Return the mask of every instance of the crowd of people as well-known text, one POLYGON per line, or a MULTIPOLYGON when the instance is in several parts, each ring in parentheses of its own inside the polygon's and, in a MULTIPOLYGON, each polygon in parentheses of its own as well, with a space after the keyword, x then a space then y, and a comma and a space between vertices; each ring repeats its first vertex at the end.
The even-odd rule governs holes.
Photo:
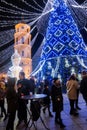
MULTIPOLYGON (((17 79, 8 77, 7 82, 5 82, 5 78, 2 78, 0 81, 0 103, 1 113, 0 117, 2 118, 4 116, 3 122, 7 120, 6 130, 14 130, 14 124, 16 113, 17 110, 17 114, 18 122, 16 127, 19 127, 23 120, 26 127, 28 125, 27 120, 27 108, 28 100, 25 100, 20 97, 23 97, 25 95, 30 95, 31 93, 31 91, 34 95, 36 88, 34 77, 29 78, 31 79, 27 79, 25 78, 25 74, 24 72, 20 72, 19 74, 19 78, 18 82, 17 79), (5 100, 6 99, 7 104, 7 108, 6 110, 5 104, 5 100)), ((62 120, 61 113, 62 110, 63 112, 63 106, 64 106, 63 102, 62 85, 59 79, 57 78, 53 78, 51 89, 49 89, 49 84, 45 82, 40 88, 39 86, 36 92, 46 94, 46 96, 43 100, 42 104, 43 104, 42 110, 45 115, 46 108, 47 110, 48 108, 49 117, 54 117, 50 106, 51 102, 52 102, 53 113, 54 111, 55 113, 55 120, 54 120, 56 124, 60 125, 60 128, 64 128, 65 126, 65 125, 62 120)), ((67 81, 66 84, 67 95, 69 100, 70 108, 70 115, 73 116, 77 116, 80 114, 76 111, 81 109, 78 104, 79 94, 80 91, 87 105, 87 72, 83 71, 82 74, 82 79, 83 80, 79 81, 75 74, 72 74, 67 81)))

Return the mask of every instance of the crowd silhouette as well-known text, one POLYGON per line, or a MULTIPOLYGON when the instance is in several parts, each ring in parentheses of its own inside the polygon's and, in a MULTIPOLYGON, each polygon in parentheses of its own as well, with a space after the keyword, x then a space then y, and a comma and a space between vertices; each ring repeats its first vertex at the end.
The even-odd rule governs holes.
MULTIPOLYGON (((41 81, 37 87, 36 81, 34 76, 30 77, 30 79, 26 79, 25 77, 25 73, 24 72, 20 72, 19 75, 19 80, 18 80, 15 78, 8 77, 7 80, 7 82, 5 82, 5 78, 3 76, 0 80, 0 104, 1 112, 0 117, 4 119, 2 120, 5 121, 7 120, 6 130, 14 130, 14 124, 16 113, 17 112, 18 123, 17 124, 16 128, 18 128, 21 124, 23 120, 25 126, 29 125, 27 123, 28 116, 27 118, 27 108, 28 100, 25 100, 20 97, 22 97, 26 95, 31 95, 32 92, 32 95, 37 93, 38 94, 44 94, 47 96, 41 101, 39 101, 41 105, 43 113, 44 115, 47 108, 48 109, 48 113, 50 118, 54 118, 54 120, 56 124, 57 124, 62 128, 66 127, 62 120, 61 113, 62 110, 63 112, 63 105, 64 107, 63 101, 62 84, 60 80, 61 79, 56 78, 56 77, 52 79, 52 84, 50 88, 49 83, 47 80, 41 81), (7 102, 7 107, 5 107, 5 102, 7 102), (55 118, 53 115, 53 113, 55 113, 55 118), (52 107, 50 107, 51 105, 52 102, 52 107)), ((78 103, 79 97, 79 93, 81 93, 87 105, 87 72, 85 71, 84 71, 81 73, 82 77, 81 81, 78 80, 78 77, 76 77, 76 74, 72 74, 67 80, 66 85, 66 90, 69 101, 70 109, 69 114, 72 116, 78 116, 79 114, 78 110, 81 110, 78 103)))

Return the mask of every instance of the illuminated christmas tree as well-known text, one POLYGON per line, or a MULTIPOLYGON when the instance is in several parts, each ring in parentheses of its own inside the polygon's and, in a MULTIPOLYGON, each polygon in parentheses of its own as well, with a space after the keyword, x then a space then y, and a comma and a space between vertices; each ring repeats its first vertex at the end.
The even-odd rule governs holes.
POLYGON ((40 63, 39 62, 39 66, 43 66, 39 69, 38 73, 40 72, 41 77, 47 78, 49 79, 53 77, 59 77, 63 82, 64 83, 70 75, 72 73, 78 73, 84 69, 87 69, 86 63, 87 55, 87 48, 78 29, 76 24, 75 23, 70 11, 65 1, 63 0, 54 0, 54 2, 53 6, 54 10, 51 12, 50 17, 46 34, 46 38, 43 46, 40 63), (42 64, 43 63, 45 64, 42 64))

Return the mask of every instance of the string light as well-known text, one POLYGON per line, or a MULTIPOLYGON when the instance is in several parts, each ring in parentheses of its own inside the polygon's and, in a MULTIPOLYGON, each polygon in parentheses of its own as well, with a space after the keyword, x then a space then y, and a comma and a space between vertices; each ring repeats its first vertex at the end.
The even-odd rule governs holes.
MULTIPOLYGON (((27 6, 28 4, 28 7, 35 8, 33 9, 41 12, 43 8, 40 6, 41 9, 39 9, 35 7, 34 6, 33 4, 33 6, 28 3, 24 0, 21 1, 24 2, 27 6)), ((37 7, 38 5, 38 3, 33 0, 34 3, 36 3, 37 7)))
MULTIPOLYGON (((21 11, 18 11, 10 9, 3 7, 0 6, 0 10, 4 12, 16 14, 16 15, 21 14, 21 11)), ((23 12, 22 14, 25 15, 30 15, 28 14, 23 12)))
POLYGON ((85 27, 84 28, 87 32, 87 28, 85 27))
POLYGON ((38 17, 36 18, 38 19, 34 19, 36 20, 31 22, 28 24, 32 25, 36 22, 43 16, 54 10, 54 8, 53 8, 49 10, 45 12, 44 12, 38 17))
MULTIPOLYGON (((45 13, 41 15, 41 13, 39 14, 38 13, 33 13, 33 15, 32 16, 33 18, 31 19, 31 21, 34 21, 33 24, 40 18, 40 15, 42 16, 43 15, 47 14, 45 13), (37 17, 37 16, 39 16, 37 17), (34 20, 35 20, 35 21, 34 20)), ((12 19, 15 19, 16 18, 16 19, 19 19, 20 17, 17 17, 17 16, 3 16, 3 15, 0 15, 1 17, 12 18, 12 19)), ((21 16, 21 18, 24 18, 24 21, 26 20, 27 22, 32 25, 32 23, 31 22, 30 23, 28 21, 29 18, 24 16, 23 17, 21 16), (27 20, 26 19, 27 19, 27 20)), ((24 2, 29 5, 26 1, 22 0, 22 2, 24 2)), ((5 2, 5 4, 9 4, 4 0, 3 2, 5 2)), ((13 7, 17 8, 16 6, 13 5, 13 7)), ((37 2, 34 1, 34 3, 36 3, 37 4, 37 2)), ((12 6, 12 4, 10 3, 10 6, 12 6)), ((47 12, 48 14, 50 11, 47 12)), ((21 14, 23 14, 23 12, 21 14)), ((3 25, 1 27, 3 27, 3 25)), ((13 24, 14 25, 15 23, 13 24)), ((32 6, 30 5, 32 7, 32 6)), ((19 8, 18 8, 19 9, 19 8)), ((35 8, 34 8, 35 9, 35 8)), ((16 23, 17 23, 17 22, 16 23)), ((12 25, 12 24, 11 24, 12 25)))
POLYGON ((87 69, 87 65, 85 65, 83 58, 81 58, 78 56, 76 56, 78 61, 81 65, 83 67, 86 69, 87 69))
POLYGON ((45 59, 42 63, 41 60, 36 68, 36 69, 30 74, 34 76, 38 74, 39 70, 40 72, 45 63, 45 59))
MULTIPOLYGON (((3 45, 8 45, 8 43, 12 42, 10 41, 14 39, 13 34, 14 36, 14 29, 11 28, 16 24, 23 20, 24 22, 29 24, 31 27, 33 24, 33 28, 31 28, 30 34, 33 31, 36 25, 35 24, 38 20, 47 14, 54 10, 52 7, 53 5, 53 1, 55 0, 49 0, 47 1, 51 4, 51 8, 45 11, 45 12, 43 11, 44 9, 38 2, 37 0, 32 0, 32 4, 26 0, 20 0, 21 4, 24 4, 24 6, 22 9, 19 5, 16 4, 16 5, 10 2, 5 1, 7 0, 2 0, 1 2, 2 4, 0 6, 0 12, 3 12, 0 15, 0 16, 2 20, 0 22, 0 27, 5 30, 5 26, 7 30, 8 31, 0 32, 0 47, 5 46, 3 45), (8 26, 10 28, 12 29, 9 29, 8 30, 8 26), (6 15, 2 15, 6 13, 7 13, 6 15), (25 8, 26 5, 27 8, 25 8), (31 11, 30 9, 31 7, 31 11), (3 36, 4 34, 4 38, 3 36)), ((4 49, 1 54, 1 51, 0 53, 0 57, 3 56, 4 56, 5 59, 3 60, 5 60, 9 57, 13 50, 13 45, 12 45, 7 48, 9 48, 7 52, 6 50, 8 49, 4 49), (5 57, 4 55, 6 52, 6 56, 5 57), (9 54, 9 56, 7 56, 8 52, 9 54)), ((42 0, 42 4, 46 6, 47 0, 42 0)), ((26 40, 27 36, 27 34, 25 37, 26 40)), ((84 7, 85 7, 85 5, 81 5, 84 7)))
MULTIPOLYGON (((24 4, 24 5, 28 7, 26 9, 25 7, 23 8, 19 7, 19 5, 16 5, 10 2, 8 2, 5 0, 0 1, 3 3, 0 6, 0 12, 1 12, 0 16, 2 19, 2 21, 0 23, 0 27, 3 29, 5 29, 6 26, 7 29, 8 30, 3 32, 3 30, 0 34, 0 47, 3 47, 5 45, 9 45, 10 42, 14 39, 13 34, 14 36, 14 29, 8 29, 8 27, 12 28, 14 26, 15 28, 15 24, 19 23, 23 18, 23 20, 24 22, 29 24, 33 21, 35 21, 31 24, 34 25, 33 28, 32 28, 30 33, 34 30, 35 26, 34 24, 40 17, 43 11, 43 7, 38 4, 36 0, 32 0, 32 2, 35 4, 31 5, 30 1, 29 3, 25 0, 21 0, 22 4, 24 4), (2 15, 6 13, 7 13, 6 15, 2 15), (32 10, 29 9, 31 8, 32 10), (9 9, 8 7, 9 5, 9 9), (4 38, 3 36, 4 34, 4 38)), ((5 71, 8 67, 11 63, 8 59, 9 59, 13 52, 13 45, 10 45, 9 47, 5 49, 0 52, 0 57, 1 61, 0 63, 5 63, 6 60, 7 61, 10 63, 6 63, 7 64, 0 67, 0 71, 4 70, 5 71), (5 68, 6 66, 6 69, 5 68)), ((25 40, 27 37, 27 35, 25 35, 25 40)), ((43 1, 42 3, 44 4, 43 1)), ((46 5, 46 2, 45 3, 46 5)))
POLYGON ((7 72, 7 70, 9 67, 10 65, 11 67, 11 60, 10 62, 5 65, 4 64, 1 68, 0 66, 0 72, 2 73, 3 72, 7 72))
POLYGON ((73 7, 78 8, 87 9, 87 6, 79 5, 80 6, 74 5, 72 5, 73 7))
MULTIPOLYGON (((14 18, 19 18, 23 19, 24 17, 20 16, 21 17, 17 16, 8 16, 0 15, 0 17, 4 17, 2 18, 6 17, 12 19, 10 18, 16 19, 14 18)), ((29 19, 29 17, 25 17, 26 18, 24 19, 29 19)))
POLYGON ((19 14, 27 16, 28 14, 28 16, 31 15, 37 15, 39 14, 34 12, 28 11, 28 13, 26 13, 21 11, 17 11, 12 9, 9 9, 5 7, 0 6, 0 9, 2 9, 2 11, 7 11, 9 13, 19 14))
POLYGON ((74 0, 67 0, 67 3, 70 9, 74 19, 75 19, 75 20, 77 24, 79 29, 83 29, 87 22, 87 5, 86 4, 82 4, 80 5, 74 0), (85 9, 85 7, 86 7, 86 8, 85 9))
MULTIPOLYGON (((14 20, 10 21, 8 19, 6 24, 6 21, 2 21, 4 22, 0 23, 0 27, 4 27, 2 28, 9 26, 16 26, 14 25, 18 23, 22 20, 16 20, 12 21, 14 20)), ((30 22, 29 21, 27 18, 25 21, 24 19, 25 23, 26 23, 30 22)))
POLYGON ((0 59, 2 59, 0 62, 1 64, 2 60, 6 60, 2 58, 4 57, 3 56, 7 58, 10 53, 12 53, 13 49, 13 45, 11 45, 11 46, 4 50, 0 52, 1 56, 0 54, 0 59), (8 54, 8 55, 7 56, 7 54, 8 54))
POLYGON ((11 42, 13 39, 14 30, 9 30, 11 31, 3 31, 0 36, 0 47, 11 42), (3 36, 4 34, 4 38, 3 36))
POLYGON ((38 4, 38 7, 42 10, 44 9, 34 0, 34 2, 37 6, 38 4))
MULTIPOLYGON (((42 70, 39 70, 41 72, 38 72, 38 69, 37 70, 39 77, 43 75, 41 75, 42 72, 44 77, 49 78, 51 77, 52 69, 49 69, 48 61, 51 64, 53 69, 55 69, 56 64, 58 64, 56 59, 58 58, 56 57, 60 57, 61 61, 59 67, 59 68, 56 73, 59 74, 61 74, 62 78, 62 79, 66 76, 66 72, 67 74, 71 68, 69 66, 71 65, 74 66, 78 66, 78 70, 83 69, 80 67, 81 65, 84 66, 86 68, 85 62, 83 61, 84 60, 86 55, 86 59, 87 57, 87 51, 85 51, 85 47, 84 49, 85 44, 83 40, 81 35, 80 34, 76 24, 74 21, 70 11, 69 10, 67 4, 64 3, 64 0, 54 0, 54 8, 55 8, 53 12, 51 13, 50 17, 46 34, 46 40, 42 49, 42 55, 41 53, 40 64, 43 61, 45 61, 45 63, 42 68, 42 70), (79 56, 80 54, 83 59, 82 58, 81 60, 81 64, 78 64, 77 59, 75 56, 75 55, 79 56), (66 61, 66 65, 68 65, 68 67, 65 68, 65 61, 64 56, 68 57, 67 58, 66 61), (72 61, 76 60, 75 61, 75 62, 72 61), (70 23, 70 27, 69 25, 70 23), (69 61, 69 63, 67 62, 69 61), (70 63, 70 65, 68 64, 70 63), (68 61, 67 60, 68 58, 68 61)), ((72 68, 71 72, 73 73, 75 72, 74 68, 72 68)))
POLYGON ((43 0, 43 3, 46 4, 45 0, 43 0))
POLYGON ((16 6, 11 3, 9 3, 4 0, 1 2, 4 3, 7 5, 17 9, 18 10, 23 11, 21 12, 29 13, 29 11, 23 9, 18 7, 19 6, 16 6))

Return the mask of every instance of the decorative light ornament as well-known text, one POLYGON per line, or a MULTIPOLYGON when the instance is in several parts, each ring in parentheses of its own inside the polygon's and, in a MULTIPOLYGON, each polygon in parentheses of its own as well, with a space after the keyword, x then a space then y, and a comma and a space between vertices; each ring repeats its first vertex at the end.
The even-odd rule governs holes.
POLYGON ((62 83, 62 79, 60 74, 58 74, 58 78, 62 83))
POLYGON ((75 68, 73 66, 71 69, 71 75, 73 74, 77 74, 75 72, 75 68))
POLYGON ((87 69, 87 65, 85 65, 83 58, 79 57, 81 56, 76 56, 78 61, 80 65, 86 69, 87 69))
POLYGON ((11 57, 12 64, 13 66, 9 68, 9 70, 7 74, 9 75, 7 76, 13 77, 17 77, 15 78, 19 79, 19 72, 23 70, 22 69, 19 65, 21 60, 21 58, 17 51, 16 49, 14 53, 11 57))
POLYGON ((67 58, 65 58, 65 67, 68 68, 70 66, 67 58))
POLYGON ((78 80, 81 81, 82 79, 82 77, 80 73, 78 75, 78 80))

